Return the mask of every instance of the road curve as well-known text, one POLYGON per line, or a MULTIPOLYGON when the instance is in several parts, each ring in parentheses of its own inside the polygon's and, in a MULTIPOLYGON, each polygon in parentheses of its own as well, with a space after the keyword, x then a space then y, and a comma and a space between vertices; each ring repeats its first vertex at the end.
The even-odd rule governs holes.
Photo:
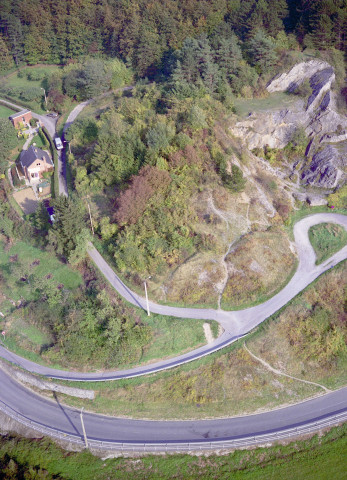
MULTIPOLYGON (((152 421, 117 418, 87 413, 83 417, 89 444, 95 447, 121 448, 121 445, 137 450, 143 449, 144 444, 148 444, 156 450, 212 448, 221 448, 221 444, 227 447, 263 443, 309 431, 314 431, 325 425, 336 423, 346 418, 347 410, 347 387, 337 391, 291 406, 263 413, 240 417, 193 421, 152 421), (107 447, 99 442, 108 442, 107 447)), ((80 443, 83 439, 79 411, 65 406, 56 401, 52 401, 35 394, 11 379, 7 374, 0 370, 0 409, 8 415, 40 432, 80 443)), ((152 448, 146 448, 147 452, 152 448)))
MULTIPOLYGON (((131 450, 160 451, 202 448, 236 447, 268 442, 278 438, 294 436, 299 433, 317 430, 320 426, 334 424, 347 418, 347 387, 299 404, 265 413, 242 417, 201 421, 155 422, 151 421, 120 419, 86 413, 84 418, 89 444, 95 447, 104 447, 131 450)), ((0 347, 0 356, 31 371, 55 378, 63 378, 73 380, 102 380, 132 377, 157 371, 184 363, 222 348, 244 335, 284 305, 322 273, 347 257, 347 246, 319 266, 314 266, 315 256, 307 234, 311 225, 323 222, 341 223, 347 231, 347 216, 326 213, 307 217, 294 225, 294 236, 299 259, 298 269, 292 279, 282 291, 261 305, 240 311, 229 312, 207 309, 182 309, 150 303, 152 312, 184 318, 216 319, 224 328, 224 333, 214 343, 175 358, 158 362, 149 366, 115 372, 91 373, 65 372, 41 366, 20 357, 0 347)), ((0 370, 0 410, 18 421, 44 433, 82 443, 82 435, 78 411, 42 398, 13 381, 7 374, 0 370)), ((89 255, 114 288, 131 303, 144 309, 144 300, 125 286, 92 246, 89 255)), ((61 186, 63 195, 68 193, 61 186)), ((65 176, 62 168, 61 177, 65 176)))
MULTIPOLYGON (((9 351, 5 347, 0 347, 0 356, 29 371, 57 379, 79 381, 102 381, 129 378, 148 374, 175 367, 212 353, 234 342, 245 335, 286 304, 301 291, 320 275, 339 262, 347 258, 347 245, 342 249, 320 265, 315 265, 316 256, 308 238, 308 231, 311 226, 324 222, 340 224, 347 230, 347 216, 331 213, 321 213, 306 217, 295 224, 294 229, 294 237, 299 261, 297 270, 291 280, 279 293, 262 304, 242 310, 234 311, 228 311, 208 309, 180 308, 161 305, 150 302, 150 308, 152 312, 183 318, 210 319, 215 320, 221 324, 224 330, 223 334, 212 343, 171 359, 162 360, 148 365, 122 370, 95 373, 66 371, 40 365, 23 358, 9 351)), ((141 308, 145 308, 145 300, 127 287, 119 278, 93 246, 89 252, 92 259, 103 274, 120 295, 133 304, 141 308)))

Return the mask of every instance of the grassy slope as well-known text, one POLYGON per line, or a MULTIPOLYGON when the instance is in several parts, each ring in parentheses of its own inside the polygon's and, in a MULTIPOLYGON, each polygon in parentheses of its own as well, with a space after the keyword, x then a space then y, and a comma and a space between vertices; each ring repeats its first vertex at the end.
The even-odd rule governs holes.
POLYGON ((328 479, 343 480, 347 464, 347 424, 333 429, 322 436, 315 436, 308 440, 296 441, 285 446, 279 445, 267 448, 239 451, 220 456, 214 454, 209 456, 182 455, 155 456, 151 455, 136 459, 129 458, 101 459, 94 457, 87 451, 79 453, 67 453, 47 439, 41 440, 29 440, 10 435, 0 438, 0 466, 4 467, 12 459, 25 471, 32 467, 45 469, 50 476, 45 478, 50 479, 52 475, 59 475, 59 478, 74 480, 108 480, 174 479, 241 479, 248 480, 287 479, 324 480, 328 479))
POLYGON ((311 227, 309 231, 309 238, 312 245, 315 251, 317 256, 316 263, 318 265, 323 262, 346 245, 347 243, 347 234, 346 230, 342 227, 338 225, 334 224, 325 223, 311 227))
MULTIPOLYGON (((25 68, 22 72, 24 71, 25 75, 24 77, 19 77, 17 71, 3 79, 2 80, 4 86, 19 87, 27 88, 38 87, 42 88, 42 80, 35 81, 27 79, 26 75, 31 69, 43 71, 49 75, 57 71, 59 68, 58 66, 42 65, 37 65, 37 66, 25 68)), ((28 102, 20 99, 20 98, 15 96, 11 97, 13 102, 13 103, 20 102, 19 107, 23 103, 29 107, 37 113, 45 113, 45 110, 42 109, 42 106, 44 99, 42 90, 42 103, 37 101, 28 102)), ((1 92, 0 95, 1 98, 1 92)))
MULTIPOLYGON (((7 336, 5 341, 8 348, 16 353, 39 363, 48 363, 39 353, 40 348, 52 342, 49 333, 31 324, 25 320, 25 311, 15 309, 10 300, 17 301, 23 299, 30 301, 33 297, 30 287, 26 282, 19 283, 11 281, 11 264, 9 256, 18 254, 19 258, 27 258, 31 263, 35 260, 40 260, 40 264, 31 268, 42 277, 52 273, 51 282, 64 284, 65 288, 72 289, 76 288, 81 282, 80 274, 61 262, 54 256, 22 242, 18 242, 6 253, 4 249, 4 244, 0 242, 0 270, 5 281, 2 290, 3 295, 0 299, 0 309, 6 316, 6 320, 0 320, 0 325, 6 323, 7 336)), ((139 311, 141 321, 150 325, 153 331, 153 339, 142 351, 140 363, 146 363, 150 361, 183 353, 206 343, 203 327, 204 320, 180 319, 152 314, 149 318, 145 312, 139 311)), ((60 359, 54 359, 53 366, 60 367, 60 359)), ((212 321, 212 331, 216 334, 216 325, 212 321)), ((126 367, 130 365, 122 365, 126 367)))
MULTIPOLYGON (((94 401, 83 401, 62 396, 62 401, 77 406, 83 405, 89 409, 102 413, 119 414, 144 418, 200 418, 237 415, 244 413, 251 413, 259 409, 268 409, 288 403, 293 403, 324 392, 321 388, 274 374, 254 359, 241 347, 243 342, 238 342, 221 351, 178 368, 147 377, 113 382, 77 384, 80 388, 94 388, 98 393, 94 401)), ((301 379, 320 383, 332 389, 338 388, 346 383, 346 357, 324 361, 322 351, 322 358, 306 358, 307 350, 307 338, 297 337, 297 341, 292 346, 290 333, 296 330, 295 319, 300 317, 300 322, 307 321, 307 325, 314 329, 316 319, 309 320, 316 307, 331 310, 330 314, 336 323, 343 319, 343 289, 340 285, 346 285, 347 261, 322 276, 278 313, 268 320, 247 338, 247 345, 250 350, 276 368, 301 379)), ((312 335, 312 345, 321 340, 312 335)))

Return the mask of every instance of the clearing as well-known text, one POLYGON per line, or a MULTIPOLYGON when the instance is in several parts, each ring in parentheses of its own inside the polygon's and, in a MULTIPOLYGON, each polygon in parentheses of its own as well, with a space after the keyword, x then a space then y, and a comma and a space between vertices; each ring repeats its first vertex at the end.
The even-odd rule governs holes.
POLYGON ((247 99, 241 98, 235 98, 234 103, 237 115, 243 118, 247 117, 250 113, 270 110, 277 109, 281 106, 283 108, 289 107, 298 100, 298 96, 284 92, 277 92, 262 98, 247 99))
POLYGON ((12 99, 14 103, 24 104, 37 113, 45 113, 45 111, 42 107, 44 102, 44 94, 42 88, 46 88, 45 76, 48 76, 59 70, 59 67, 55 65, 38 65, 31 67, 27 67, 8 76, 1 79, 0 96, 3 95, 12 99))

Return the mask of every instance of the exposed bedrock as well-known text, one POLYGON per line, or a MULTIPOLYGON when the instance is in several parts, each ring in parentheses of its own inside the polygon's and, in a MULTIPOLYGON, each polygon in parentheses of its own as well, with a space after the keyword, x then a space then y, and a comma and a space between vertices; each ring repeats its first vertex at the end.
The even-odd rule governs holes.
POLYGON ((325 146, 322 150, 313 155, 312 159, 307 167, 304 168, 301 174, 301 179, 303 183, 330 189, 335 187, 337 185, 344 175, 343 169, 346 164, 347 143, 343 149, 339 149, 334 146, 330 145, 325 146))
POLYGON ((306 149, 305 165, 301 173, 301 180, 303 184, 327 188, 333 188, 346 180, 347 155, 347 117, 338 113, 335 108, 334 94, 331 87, 335 79, 334 69, 326 62, 318 60, 311 60, 296 65, 289 71, 277 76, 268 84, 267 89, 270 94, 277 92, 288 92, 288 99, 282 100, 281 104, 270 109, 250 113, 247 118, 236 123, 231 129, 232 134, 243 139, 250 150, 263 147, 267 145, 272 148, 284 148, 289 142, 298 128, 303 127, 308 137, 307 143, 311 147, 306 149), (292 94, 305 80, 309 81, 312 92, 306 100, 296 95, 292 94))

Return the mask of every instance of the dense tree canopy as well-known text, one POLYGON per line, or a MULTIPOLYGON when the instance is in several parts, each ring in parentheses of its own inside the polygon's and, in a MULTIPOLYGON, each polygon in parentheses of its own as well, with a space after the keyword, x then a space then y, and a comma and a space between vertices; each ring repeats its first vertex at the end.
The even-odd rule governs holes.
MULTIPOLYGON (((347 13, 346 0, 241 0, 189 0, 182 2, 175 0, 154 1, 142 0, 106 0, 102 2, 91 0, 57 0, 53 1, 35 0, 20 2, 13 0, 3 0, 0 16, 0 56, 3 69, 13 62, 17 65, 24 61, 30 64, 42 62, 63 63, 88 55, 96 57, 104 55, 130 61, 139 76, 151 76, 159 70, 165 70, 168 53, 182 48, 186 38, 196 38, 203 34, 215 39, 222 38, 219 48, 222 58, 230 47, 223 42, 224 38, 231 40, 232 31, 243 42, 249 42, 260 29, 265 35, 275 38, 283 32, 294 32, 304 45, 324 48, 333 46, 338 49, 346 50, 347 13)), ((214 71, 209 69, 212 64, 208 61, 209 51, 205 46, 205 71, 203 78, 208 84, 214 77, 214 71)), ((91 78, 101 72, 91 68, 91 78)), ((187 62, 181 67, 187 70, 187 62)))

